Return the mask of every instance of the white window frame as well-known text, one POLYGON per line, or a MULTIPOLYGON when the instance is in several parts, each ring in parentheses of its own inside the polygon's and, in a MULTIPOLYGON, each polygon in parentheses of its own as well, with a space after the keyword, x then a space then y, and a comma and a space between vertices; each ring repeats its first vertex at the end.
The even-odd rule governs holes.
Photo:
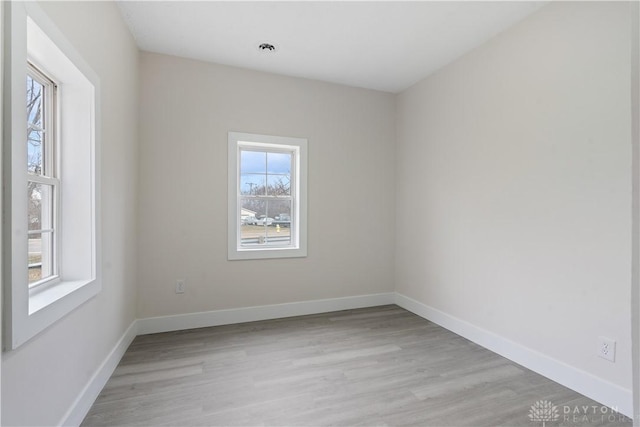
POLYGON ((46 232, 51 235, 52 243, 46 256, 43 247, 41 264, 43 272, 46 263, 51 264, 51 275, 45 277, 38 281, 29 284, 29 289, 34 289, 40 286, 52 286, 60 282, 59 269, 59 259, 58 236, 60 228, 59 223, 59 209, 60 182, 57 177, 59 168, 57 143, 58 139, 57 131, 58 127, 56 112, 58 108, 57 101, 57 84, 42 70, 29 62, 27 66, 27 74, 35 81, 43 86, 43 113, 43 130, 44 139, 42 143, 42 172, 38 174, 28 174, 27 181, 44 185, 50 186, 52 190, 50 206, 42 211, 49 211, 51 224, 47 229, 33 230, 27 230, 27 237, 36 234, 41 234, 41 238, 46 232))
POLYGON ((2 201, 4 207, 3 240, 3 349, 8 350, 15 349, 99 293, 101 288, 100 235, 100 140, 100 85, 97 75, 36 2, 5 2, 4 26, 6 33, 3 60, 5 73, 3 81, 3 188, 2 201), (56 118, 57 127, 56 176, 58 180, 58 239, 56 251, 58 265, 57 278, 37 286, 28 286, 27 191, 28 174, 26 166, 27 153, 26 80, 28 62, 44 72, 58 84, 56 118))
POLYGON ((307 257, 307 252, 307 139, 234 132, 228 132, 228 260, 237 260, 307 257), (242 148, 259 151, 280 152, 292 153, 291 184, 291 196, 283 198, 292 201, 291 224, 291 243, 287 245, 277 245, 245 246, 241 245, 241 201, 242 195, 240 191, 240 152, 242 148))

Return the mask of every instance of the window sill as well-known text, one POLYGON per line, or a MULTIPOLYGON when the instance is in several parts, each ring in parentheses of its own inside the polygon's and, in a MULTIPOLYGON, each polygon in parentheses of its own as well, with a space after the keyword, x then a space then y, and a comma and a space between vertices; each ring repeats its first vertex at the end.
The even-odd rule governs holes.
POLYGON ((265 259, 294 258, 300 258, 308 256, 306 250, 301 248, 283 248, 274 247, 270 248, 260 248, 253 249, 246 248, 238 249, 229 253, 228 260, 242 260, 265 259))
POLYGON ((68 296, 84 286, 89 284, 89 281, 84 280, 82 281, 73 281, 59 282, 48 286, 43 284, 43 289, 37 289, 30 290, 29 301, 29 314, 30 316, 44 308, 68 296))

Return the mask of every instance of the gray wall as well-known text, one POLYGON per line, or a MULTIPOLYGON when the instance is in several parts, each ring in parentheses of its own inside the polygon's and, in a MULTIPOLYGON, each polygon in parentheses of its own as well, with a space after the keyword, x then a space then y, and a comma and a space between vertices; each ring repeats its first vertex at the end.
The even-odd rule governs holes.
POLYGON ((138 317, 147 317, 393 291, 394 243, 394 189, 395 97, 391 94, 269 74, 144 52, 141 57, 141 136, 140 177, 138 317), (227 261, 227 131, 309 138, 309 180, 308 257, 298 259, 227 261), (186 278, 186 293, 181 296, 174 293, 177 278, 186 278))
POLYGON ((402 93, 398 99, 397 197, 396 290, 431 307, 627 389, 631 389, 630 291, 631 245, 630 32, 628 3, 588 2, 551 3, 511 29, 402 93), (596 338, 601 335, 617 340, 617 359, 615 365, 596 356, 596 338))

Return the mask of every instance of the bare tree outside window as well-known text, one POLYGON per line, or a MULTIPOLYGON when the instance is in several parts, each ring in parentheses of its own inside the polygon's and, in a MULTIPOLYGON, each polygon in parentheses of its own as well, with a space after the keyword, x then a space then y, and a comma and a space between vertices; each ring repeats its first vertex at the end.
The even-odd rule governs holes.
POLYGON ((28 146, 27 157, 28 162, 27 164, 29 173, 42 174, 43 144, 43 95, 44 89, 43 85, 35 80, 31 76, 27 76, 27 116, 28 120, 27 137, 28 146))

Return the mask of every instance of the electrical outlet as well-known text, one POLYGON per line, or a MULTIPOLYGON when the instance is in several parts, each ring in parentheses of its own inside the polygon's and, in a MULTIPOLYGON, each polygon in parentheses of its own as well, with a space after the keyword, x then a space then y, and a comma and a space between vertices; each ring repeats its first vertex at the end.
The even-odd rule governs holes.
POLYGON ((598 342, 597 353, 599 357, 603 358, 612 362, 615 362, 615 356, 616 342, 608 338, 600 336, 598 338, 598 342))
POLYGON ((183 279, 179 279, 176 281, 175 292, 177 294, 181 294, 185 293, 185 280, 183 279))

